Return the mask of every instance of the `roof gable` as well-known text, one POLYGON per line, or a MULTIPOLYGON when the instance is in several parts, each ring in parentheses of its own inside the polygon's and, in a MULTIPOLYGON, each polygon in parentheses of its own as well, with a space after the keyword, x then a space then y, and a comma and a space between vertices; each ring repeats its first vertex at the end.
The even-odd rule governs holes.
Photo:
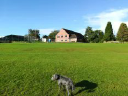
POLYGON ((63 31, 64 29, 69 35, 69 37, 74 38, 83 38, 83 35, 79 33, 75 32, 71 30, 65 29, 63 27, 63 31))

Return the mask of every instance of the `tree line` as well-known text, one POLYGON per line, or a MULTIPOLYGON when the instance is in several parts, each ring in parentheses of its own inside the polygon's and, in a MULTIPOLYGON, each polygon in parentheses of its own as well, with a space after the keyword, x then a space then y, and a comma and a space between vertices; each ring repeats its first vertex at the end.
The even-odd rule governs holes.
MULTIPOLYGON (((125 23, 121 23, 118 31, 115 37, 115 35, 114 35, 112 26, 111 22, 108 22, 105 29, 105 32, 104 32, 101 30, 93 30, 92 27, 88 27, 85 29, 85 33, 84 36, 85 42, 90 43, 101 43, 105 41, 107 42, 108 41, 114 41, 127 42, 128 40, 128 28, 126 24, 125 23)), ((29 29, 28 31, 28 35, 26 36, 31 36, 38 40, 40 40, 40 37, 39 30, 35 30, 29 29)), ((59 31, 60 30, 55 30, 51 32, 48 36, 46 35, 43 36, 43 37, 52 39, 53 40, 54 40, 56 35, 59 31)))
POLYGON ((125 23, 121 23, 121 24, 117 33, 116 36, 113 34, 113 30, 111 22, 108 22, 105 29, 105 32, 104 32, 100 30, 92 30, 92 27, 88 27, 86 28, 84 38, 85 38, 85 42, 92 43, 97 43, 107 41, 105 42, 110 41, 117 41, 115 40, 122 42, 127 42, 128 40, 128 28, 126 24, 125 23))
MULTIPOLYGON (((29 29, 28 32, 27 36, 26 34, 25 37, 30 39, 34 39, 38 41, 40 41, 41 37, 40 36, 39 30, 33 29, 29 29)), ((53 39, 55 39, 56 34, 60 31, 59 30, 55 30, 53 31, 48 35, 43 35, 42 39, 43 38, 47 38, 48 40, 48 38, 53 39)))

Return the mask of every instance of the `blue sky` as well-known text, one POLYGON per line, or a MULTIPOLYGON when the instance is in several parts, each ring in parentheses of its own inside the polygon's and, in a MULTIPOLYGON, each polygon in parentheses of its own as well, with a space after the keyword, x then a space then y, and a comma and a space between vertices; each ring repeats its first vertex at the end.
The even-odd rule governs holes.
POLYGON ((113 26, 114 31, 115 35, 121 22, 127 23, 128 25, 128 0, 0 0, 0 36, 3 36, 11 34, 22 35, 24 35, 28 33, 28 29, 39 29, 41 33, 39 34, 44 35, 48 35, 51 31, 56 29, 60 30, 61 28, 65 28, 79 32, 83 34, 84 34, 85 28, 90 25, 93 29, 100 29, 104 31, 106 25, 108 21, 111 21, 113 26))

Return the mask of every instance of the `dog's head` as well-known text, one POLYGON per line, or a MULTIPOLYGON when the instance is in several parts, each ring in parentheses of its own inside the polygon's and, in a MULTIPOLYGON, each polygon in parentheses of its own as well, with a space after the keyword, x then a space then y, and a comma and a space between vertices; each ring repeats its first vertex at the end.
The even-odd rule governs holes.
POLYGON ((51 79, 52 80, 54 80, 52 81, 56 80, 60 79, 60 75, 56 74, 54 74, 51 79))

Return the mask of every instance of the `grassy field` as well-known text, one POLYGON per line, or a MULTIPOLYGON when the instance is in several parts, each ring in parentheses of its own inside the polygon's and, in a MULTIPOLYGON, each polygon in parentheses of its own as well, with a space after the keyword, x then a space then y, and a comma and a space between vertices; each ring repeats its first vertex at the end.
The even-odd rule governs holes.
MULTIPOLYGON (((35 43, 31 44, 25 43, 13 43, 11 44, 0 44, 0 96, 57 96, 58 92, 58 87, 57 82, 51 82, 51 76, 55 73, 56 73, 69 77, 74 81, 76 88, 74 92, 75 96, 128 96, 128 44, 95 44, 73 43, 35 43)), ((60 96, 65 96, 65 92, 61 91, 60 96)))

